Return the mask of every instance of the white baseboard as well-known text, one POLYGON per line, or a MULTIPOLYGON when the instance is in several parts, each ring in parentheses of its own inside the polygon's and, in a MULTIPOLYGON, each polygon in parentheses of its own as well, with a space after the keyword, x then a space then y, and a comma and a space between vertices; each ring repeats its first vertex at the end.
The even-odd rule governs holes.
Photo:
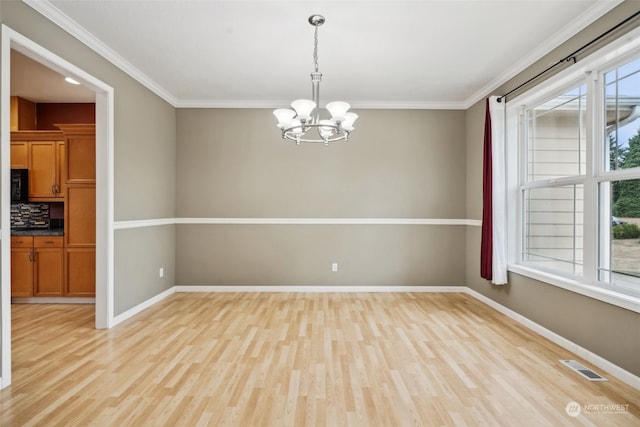
POLYGON ((512 319, 547 339, 562 347, 610 374, 634 388, 640 390, 640 377, 618 366, 598 355, 586 349, 529 319, 470 288, 465 287, 465 293, 486 304, 492 308, 512 319))
POLYGON ((160 301, 174 293, 175 293, 175 287, 172 287, 153 297, 141 303, 118 315, 114 317, 112 326, 115 326, 132 317, 155 304, 160 301))
POLYGON ((95 304, 95 297, 11 297, 11 303, 20 304, 87 304, 95 304))
POLYGON ((278 293, 282 292, 301 293, 320 293, 324 292, 333 293, 352 293, 401 292, 435 292, 439 293, 448 292, 464 292, 466 287, 462 286, 199 286, 175 285, 175 292, 271 292, 278 293))

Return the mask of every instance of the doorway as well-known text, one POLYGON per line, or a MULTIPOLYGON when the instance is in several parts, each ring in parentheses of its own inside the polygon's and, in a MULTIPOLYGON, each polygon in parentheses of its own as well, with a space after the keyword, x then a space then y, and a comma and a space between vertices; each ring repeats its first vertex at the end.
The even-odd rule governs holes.
POLYGON ((71 77, 87 88, 95 93, 96 139, 96 284, 95 307, 95 327, 101 329, 110 328, 113 324, 113 178, 114 174, 113 159, 114 110, 113 103, 113 88, 107 85, 86 72, 4 25, 3 24, 0 57, 1 92, 2 96, 0 102, 2 107, 0 145, 0 169, 2 180, 0 191, 0 264, 1 268, 0 283, 0 321, 1 331, 0 390, 11 384, 11 266, 10 193, 10 87, 11 77, 10 58, 12 49, 41 64, 61 74, 71 77))

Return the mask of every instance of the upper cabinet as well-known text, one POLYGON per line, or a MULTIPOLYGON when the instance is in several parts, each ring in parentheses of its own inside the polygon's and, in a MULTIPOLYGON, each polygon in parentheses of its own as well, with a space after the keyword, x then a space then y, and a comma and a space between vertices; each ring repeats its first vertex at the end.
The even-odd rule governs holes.
POLYGON ((29 145, 27 141, 11 141, 10 158, 10 165, 11 169, 29 169, 29 145))
POLYGON ((30 151, 29 184, 29 200, 51 200, 56 201, 61 198, 64 198, 64 181, 63 177, 64 171, 61 167, 65 164, 64 157, 64 142, 60 141, 30 141, 29 146, 30 151))
POLYGON ((66 165, 65 180, 67 184, 95 184, 96 178, 95 124, 55 124, 64 134, 66 157, 66 165))
POLYGON ((29 201, 64 201, 65 187, 66 162, 64 137, 61 132, 41 131, 22 131, 20 132, 12 132, 11 139, 11 167, 29 168, 29 201))
POLYGON ((10 131, 37 130, 36 123, 36 104, 25 99, 15 96, 10 96, 10 109, 11 113, 10 122, 10 131))

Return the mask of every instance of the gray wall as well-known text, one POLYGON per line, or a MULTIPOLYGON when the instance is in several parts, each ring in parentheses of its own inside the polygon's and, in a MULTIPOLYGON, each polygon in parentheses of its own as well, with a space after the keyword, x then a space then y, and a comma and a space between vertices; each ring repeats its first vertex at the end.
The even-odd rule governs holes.
MULTIPOLYGON (((329 146, 297 145, 282 140, 270 110, 182 109, 177 111, 177 216, 186 218, 465 218, 465 136, 463 111, 401 110, 358 110, 360 117, 351 142, 329 146)), ((463 285, 464 273, 458 266, 465 248, 465 226, 409 225, 180 225, 177 230, 177 285, 463 285), (339 272, 330 272, 330 262, 339 262, 339 272)))
MULTIPOLYGON (((175 217, 175 109, 170 105, 119 69, 22 2, 3 0, 0 4, 1 22, 75 65, 114 88, 115 108, 115 189, 115 221, 166 218, 175 217)), ((119 314, 171 287, 175 282, 174 254, 175 244, 175 226, 149 228, 144 230, 126 229, 116 231, 115 286, 116 303, 114 315, 119 314), (159 278, 158 267, 165 267, 165 278, 159 278)))
MULTIPOLYGON (((501 304, 623 368, 636 375, 640 375, 640 317, 637 313, 584 296, 535 280, 511 273, 506 286, 494 286, 480 278, 480 245, 481 227, 467 227, 466 285, 501 304)), ((467 147, 466 166, 467 178, 467 218, 482 219, 482 160, 484 117, 484 99, 466 111, 467 147)), ((628 2, 623 3, 598 21, 494 92, 497 96, 501 95, 586 43, 640 9, 640 2, 628 2)))

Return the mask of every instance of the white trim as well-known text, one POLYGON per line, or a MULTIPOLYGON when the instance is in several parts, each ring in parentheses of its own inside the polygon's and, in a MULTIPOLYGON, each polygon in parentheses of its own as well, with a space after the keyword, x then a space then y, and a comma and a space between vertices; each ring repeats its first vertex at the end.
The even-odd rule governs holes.
POLYGON ((486 94, 491 93, 542 58, 547 54, 565 42, 604 15, 622 2, 622 0, 596 2, 582 14, 569 22, 563 27, 561 31, 553 35, 545 41, 539 44, 537 49, 532 50, 525 56, 511 67, 488 83, 464 101, 465 110, 469 108, 486 97, 486 94))
POLYGON ((13 297, 11 300, 12 304, 95 304, 95 298, 91 297, 13 297))
POLYGON ((269 292, 278 293, 282 292, 301 293, 386 293, 396 292, 417 293, 453 293, 464 292, 464 286, 338 286, 243 286, 200 286, 176 285, 174 288, 176 293, 181 292, 210 292, 214 293, 223 292, 240 292, 244 293, 253 292, 269 292))
POLYGON ((157 295, 137 305, 118 315, 114 317, 113 322, 113 327, 136 315, 146 309, 150 307, 169 296, 175 293, 175 287, 171 287, 157 295))
POLYGON ((10 75, 10 56, 11 40, 7 33, 7 27, 2 26, 0 57, 0 91, 1 95, 0 100, 0 170, 1 174, 0 203, 2 207, 0 215, 0 264, 1 268, 0 277, 0 370, 3 382, 0 382, 0 389, 9 386, 11 382, 11 291, 10 287, 11 277, 10 214, 9 210, 10 202, 10 75))
POLYGON ((21 0, 26 4, 97 53, 109 61, 141 84, 173 106, 175 107, 177 103, 177 99, 152 79, 137 68, 100 40, 79 24, 58 9, 47 0, 21 0))
POLYGON ((372 218, 176 218, 176 224, 272 224, 297 225, 464 225, 481 226, 481 220, 457 219, 434 219, 372 218))
POLYGON ((1 284, 2 300, 0 306, 0 314, 2 318, 2 332, 0 349, 2 354, 0 368, 3 374, 3 382, 0 387, 7 387, 11 381, 11 338, 10 327, 10 297, 4 297, 10 294, 10 228, 8 224, 9 194, 9 152, 10 138, 9 127, 10 50, 15 49, 45 66, 63 74, 74 78, 96 94, 96 283, 95 322, 96 328, 108 328, 112 326, 114 293, 113 219, 114 165, 113 161, 114 147, 114 102, 113 88, 74 65, 6 26, 2 24, 2 57, 1 104, 3 112, 1 118, 1 171, 3 175, 2 198, 2 243, 1 256, 2 271, 1 284))
POLYGON ((118 230, 157 226, 184 224, 211 225, 433 225, 458 226, 460 225, 481 227, 482 220, 464 219, 423 219, 417 218, 413 219, 393 218, 162 218, 160 219, 130 220, 114 222, 114 229, 118 230))
POLYGON ((115 290, 115 257, 114 234, 115 179, 114 142, 115 122, 114 99, 114 90, 110 87, 105 92, 96 92, 96 225, 96 328, 107 329, 113 326, 115 290))
POLYGON ((506 307, 470 288, 464 287, 466 293, 485 304, 512 319, 536 333, 593 364, 634 388, 640 390, 640 377, 620 367, 598 355, 580 346, 550 330, 506 307))
POLYGON ((599 286, 590 285, 566 278, 537 269, 527 267, 523 265, 513 264, 515 265, 509 265, 508 270, 517 274, 543 282, 547 284, 559 287, 566 290, 623 308, 640 314, 640 298, 625 294, 608 290, 599 286))
POLYGON ((176 224, 176 218, 164 218, 162 219, 152 219, 140 220, 118 221, 114 222, 114 230, 128 229, 148 227, 157 226, 172 225, 176 224))
MULTIPOLYGON (((414 110, 463 110, 468 108, 465 102, 457 101, 428 102, 408 101, 350 101, 349 103, 354 110, 361 109, 382 109, 395 110, 399 109, 414 110)), ((234 100, 176 100, 175 108, 226 108, 235 109, 244 108, 265 109, 282 108, 282 106, 288 105, 290 101, 285 100, 279 101, 253 100, 240 101, 234 100)))

